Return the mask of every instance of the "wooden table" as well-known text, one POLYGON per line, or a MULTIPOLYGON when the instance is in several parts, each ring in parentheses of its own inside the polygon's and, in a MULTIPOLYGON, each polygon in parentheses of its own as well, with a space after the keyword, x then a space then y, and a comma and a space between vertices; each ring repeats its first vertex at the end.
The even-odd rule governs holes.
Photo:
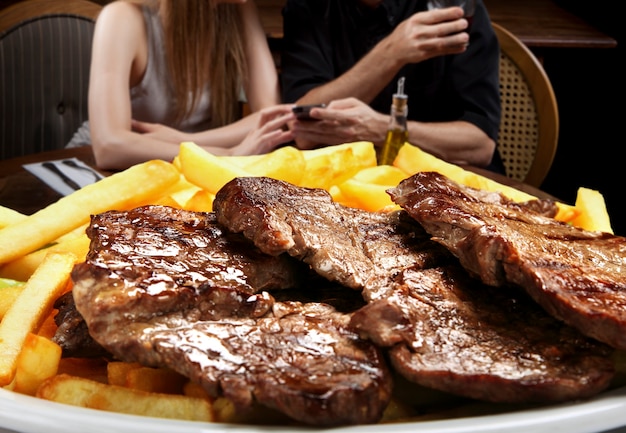
MULTIPOLYGON (((531 48, 612 48, 617 46, 617 41, 592 26, 582 19, 561 7, 553 0, 484 0, 493 21, 497 22, 509 30, 531 48)), ((282 38, 282 10, 285 0, 257 0, 262 23, 270 40, 282 38)))
POLYGON ((94 168, 95 162, 91 146, 85 146, 76 148, 56 150, 5 160, 0 160, 0 205, 4 206, 25 214, 29 215, 61 198, 60 194, 23 168, 24 164, 39 162, 50 160, 67 159, 75 157, 94 168))
MULTIPOLYGON (((51 151, 5 160, 0 160, 0 206, 4 206, 25 214, 29 215, 61 198, 61 195, 23 168, 24 164, 62 159, 77 158, 91 167, 95 167, 94 157, 90 145, 76 148, 51 151)), ((526 192, 537 197, 556 200, 554 197, 536 188, 508 178, 508 177, 479 168, 471 167, 464 167, 486 177, 526 192)), ((107 176, 110 172, 100 172, 107 176)))
POLYGON ((613 48, 617 46, 617 41, 613 38, 592 26, 581 18, 571 13, 559 5, 553 0, 483 0, 493 21, 498 23, 513 33, 530 48, 613 48))

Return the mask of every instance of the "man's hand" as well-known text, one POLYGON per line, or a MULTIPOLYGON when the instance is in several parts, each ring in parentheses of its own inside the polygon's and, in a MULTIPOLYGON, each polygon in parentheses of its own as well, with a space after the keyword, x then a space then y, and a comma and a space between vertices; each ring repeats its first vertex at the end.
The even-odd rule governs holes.
POLYGON ((347 98, 331 102, 326 108, 315 108, 311 110, 311 117, 317 120, 307 121, 295 121, 292 125, 298 147, 302 149, 310 149, 325 145, 333 145, 358 141, 370 141, 377 145, 384 141, 389 120, 388 116, 378 113, 361 101, 355 98, 347 98))
POLYGON ((396 29, 377 46, 395 58, 400 64, 416 63, 438 56, 461 53, 465 51, 469 40, 469 35, 466 31, 469 22, 463 17, 463 10, 459 7, 440 9, 417 13, 398 25, 396 29))

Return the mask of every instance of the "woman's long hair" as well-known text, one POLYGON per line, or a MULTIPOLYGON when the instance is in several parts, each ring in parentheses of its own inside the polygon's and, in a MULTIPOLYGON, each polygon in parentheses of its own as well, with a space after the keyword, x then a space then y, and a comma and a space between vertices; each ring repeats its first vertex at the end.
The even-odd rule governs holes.
POLYGON ((247 76, 247 66, 244 48, 245 31, 238 4, 215 4, 213 0, 145 0, 149 4, 159 3, 160 7, 159 12, 163 23, 166 57, 176 101, 176 118, 178 122, 187 117, 197 106, 207 82, 210 83, 210 100, 213 127, 221 126, 231 123, 240 117, 240 108, 239 97, 243 81, 247 76))

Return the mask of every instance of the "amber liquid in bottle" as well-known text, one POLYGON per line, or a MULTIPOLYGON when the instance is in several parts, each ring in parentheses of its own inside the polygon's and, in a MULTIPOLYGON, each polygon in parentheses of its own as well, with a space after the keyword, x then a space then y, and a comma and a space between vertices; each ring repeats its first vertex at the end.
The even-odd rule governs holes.
POLYGON ((399 150, 408 140, 407 121, 408 108, 407 101, 407 95, 404 94, 404 76, 398 80, 398 89, 397 93, 393 95, 390 117, 390 122, 385 142, 379 154, 378 165, 392 165, 397 155, 399 150))

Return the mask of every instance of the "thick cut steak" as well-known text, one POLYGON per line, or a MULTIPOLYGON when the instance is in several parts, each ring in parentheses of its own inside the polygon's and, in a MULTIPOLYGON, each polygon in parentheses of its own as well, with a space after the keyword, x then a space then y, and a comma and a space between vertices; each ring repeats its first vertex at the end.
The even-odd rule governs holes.
POLYGON ((225 185, 216 195, 213 205, 218 221, 233 232, 242 233, 262 251, 271 255, 288 254, 309 264, 318 274, 351 288, 360 290, 371 280, 390 280, 398 269, 418 263, 424 267, 437 264, 450 258, 445 249, 430 241, 421 226, 402 212, 375 213, 336 204, 325 190, 301 188, 285 182, 269 178, 256 177, 252 178, 237 178, 225 185))
POLYGON ((404 212, 374 213, 344 207, 333 202, 325 191, 300 188, 277 180, 263 178, 239 178, 228 183, 216 196, 214 208, 220 222, 251 239, 261 250, 278 254, 286 252, 305 261, 321 274, 334 281, 359 282, 351 287, 361 290, 367 304, 353 314, 350 327, 382 347, 386 347, 395 368, 409 380, 438 389, 470 397, 503 402, 538 401, 560 401, 593 395, 608 386, 613 375, 613 366, 608 357, 610 348, 584 336, 574 329, 551 317, 527 296, 501 296, 490 287, 470 277, 454 256, 430 239, 430 235, 404 212))
POLYGON ((626 238, 607 233, 589 232, 535 213, 525 206, 516 204, 502 197, 486 196, 480 191, 460 185, 438 173, 417 173, 389 191, 393 200, 400 205, 432 235, 434 240, 444 245, 456 256, 467 270, 487 284, 495 286, 518 285, 524 288, 546 311, 578 329, 583 333, 620 349, 626 349, 626 238))
POLYGON ((506 292, 486 285, 470 277, 459 264, 429 269, 407 269, 385 290, 380 287, 375 289, 365 288, 364 296, 375 299, 352 316, 351 327, 381 346, 389 348, 389 357, 394 368, 407 379, 425 386, 467 397, 494 402, 557 402, 592 396, 608 387, 614 374, 614 366, 609 357, 612 349, 583 335, 573 328, 550 316, 523 291, 506 292))
POLYGON ((261 253, 240 235, 226 233, 216 222, 212 214, 187 212, 153 205, 126 212, 109 212, 93 217, 87 232, 91 239, 91 247, 86 261, 74 268, 72 275, 74 303, 95 341, 118 359, 155 367, 168 367, 199 383, 214 397, 222 395, 230 399, 241 412, 257 404, 276 409, 297 421, 324 426, 378 422, 391 397, 391 377, 379 348, 346 327, 351 316, 323 303, 277 302, 264 288, 287 289, 304 266, 287 255, 269 256, 261 253))

